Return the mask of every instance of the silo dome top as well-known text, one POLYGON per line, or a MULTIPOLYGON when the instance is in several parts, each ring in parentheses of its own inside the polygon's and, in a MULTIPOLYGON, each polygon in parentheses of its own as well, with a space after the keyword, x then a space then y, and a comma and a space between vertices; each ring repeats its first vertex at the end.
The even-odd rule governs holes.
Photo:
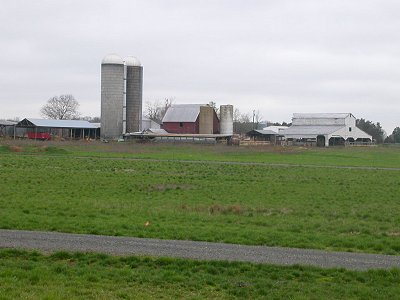
POLYGON ((141 62, 135 57, 133 56, 129 56, 125 58, 125 62, 126 66, 141 66, 141 62))
POLYGON ((116 54, 109 54, 105 56, 102 61, 102 64, 124 64, 124 63, 121 57, 116 54))

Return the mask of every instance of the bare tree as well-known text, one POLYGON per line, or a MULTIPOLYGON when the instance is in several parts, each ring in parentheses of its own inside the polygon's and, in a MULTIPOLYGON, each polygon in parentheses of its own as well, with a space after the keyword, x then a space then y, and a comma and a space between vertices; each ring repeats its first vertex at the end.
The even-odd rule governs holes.
POLYGON ((210 101, 208 105, 212 107, 218 116, 219 116, 219 107, 218 107, 216 102, 212 101, 210 101))
POLYGON ((258 129, 259 124, 264 120, 262 120, 263 118, 259 110, 256 111, 254 111, 254 121, 253 121, 255 124, 255 129, 258 129))
POLYGON ((240 121, 241 114, 238 108, 235 108, 233 114, 233 122, 238 123, 236 122, 240 122, 240 121))
POLYGON ((175 98, 165 98, 163 103, 160 102, 162 101, 157 100, 153 102, 147 101, 146 103, 145 116, 155 121, 160 122, 163 118, 168 108, 172 106, 174 99, 175 98))
POLYGON ((78 110, 79 104, 77 100, 72 96, 74 95, 66 94, 65 95, 55 96, 49 99, 46 104, 42 107, 40 111, 43 116, 47 118, 64 120, 67 119, 74 119, 78 118, 80 114, 79 114, 78 110))
POLYGON ((169 107, 171 107, 173 105, 174 99, 173 97, 169 98, 165 98, 164 101, 164 106, 161 110, 160 121, 162 120, 166 113, 169 107))
POLYGON ((244 113, 240 115, 240 119, 239 119, 241 123, 250 123, 251 121, 251 117, 249 113, 244 113))
POLYGON ((158 118, 160 114, 160 108, 161 106, 160 101, 157 100, 153 102, 149 101, 146 101, 145 106, 145 116, 150 119, 153 120, 159 119, 158 118))

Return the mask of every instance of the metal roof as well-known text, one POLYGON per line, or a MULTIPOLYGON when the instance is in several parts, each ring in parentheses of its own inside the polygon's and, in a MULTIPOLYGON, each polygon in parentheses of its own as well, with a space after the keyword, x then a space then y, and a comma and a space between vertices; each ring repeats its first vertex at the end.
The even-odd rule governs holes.
POLYGON ((299 125, 294 125, 280 132, 282 134, 286 136, 287 135, 323 135, 330 134, 338 130, 346 126, 319 126, 317 125, 313 126, 307 125, 303 126, 299 125))
POLYGON ((252 132, 256 132, 262 135, 278 135, 278 133, 274 131, 270 130, 253 130, 247 133, 248 135, 252 133, 252 132))
POLYGON ((325 119, 329 118, 340 119, 348 117, 352 113, 294 113, 293 116, 294 119, 318 119, 320 118, 325 119))
POLYGON ((59 128, 67 128, 72 129, 70 128, 89 129, 94 129, 98 128, 96 125, 87 121, 81 120, 64 120, 44 119, 26 118, 18 123, 17 126, 20 127, 36 127, 59 128))
POLYGON ((0 125, 3 126, 13 126, 17 124, 18 122, 13 121, 1 120, 0 121, 0 125))
POLYGON ((163 134, 168 134, 168 132, 167 131, 163 129, 154 128, 150 128, 146 130, 145 129, 145 133, 163 134))
POLYGON ((162 121, 163 123, 170 122, 196 122, 198 116, 200 112, 200 107, 203 106, 207 106, 207 104, 182 104, 178 105, 173 105, 169 108, 168 109, 162 121))
POLYGON ((284 130, 290 127, 286 126, 266 126, 268 127, 264 127, 263 130, 275 131, 273 132, 278 133, 282 130, 284 130))

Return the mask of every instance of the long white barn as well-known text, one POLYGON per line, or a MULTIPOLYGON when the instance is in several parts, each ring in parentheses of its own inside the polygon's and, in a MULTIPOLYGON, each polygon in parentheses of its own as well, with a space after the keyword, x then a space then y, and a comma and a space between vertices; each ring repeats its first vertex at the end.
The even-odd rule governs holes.
POLYGON ((372 141, 372 136, 366 133, 357 127, 356 126, 356 118, 350 113, 294 113, 292 120, 292 126, 280 132, 280 133, 284 135, 286 139, 301 140, 315 140, 318 146, 329 146, 330 144, 334 144, 338 142, 363 142, 372 141))

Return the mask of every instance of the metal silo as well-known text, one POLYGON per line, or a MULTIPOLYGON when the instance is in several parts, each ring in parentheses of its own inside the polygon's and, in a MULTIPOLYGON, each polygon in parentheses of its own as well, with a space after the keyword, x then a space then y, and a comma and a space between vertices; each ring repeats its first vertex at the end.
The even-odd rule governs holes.
POLYGON ((143 68, 139 60, 133 56, 129 56, 125 58, 126 72, 126 133, 141 131, 142 107, 142 97, 143 75, 143 68))
POLYGON ((231 105, 221 105, 220 108, 220 134, 231 135, 233 135, 233 106, 231 105))
POLYGON ((124 111, 124 63, 121 57, 115 54, 109 54, 102 59, 101 70, 101 137, 105 138, 114 139, 120 137, 123 133, 124 111))

